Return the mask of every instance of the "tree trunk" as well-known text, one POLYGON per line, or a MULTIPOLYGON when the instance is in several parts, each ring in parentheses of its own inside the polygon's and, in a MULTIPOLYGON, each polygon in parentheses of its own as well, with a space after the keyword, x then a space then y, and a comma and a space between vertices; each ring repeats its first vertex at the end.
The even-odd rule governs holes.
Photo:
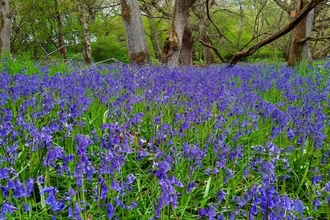
POLYGON ((173 69, 179 65, 179 61, 182 44, 183 34, 184 36, 184 30, 187 24, 188 16, 188 12, 190 7, 196 0, 176 0, 174 8, 169 32, 168 36, 165 41, 162 60, 163 64, 166 64, 169 69, 173 69))
POLYGON ((10 54, 10 19, 9 8, 9 4, 8 0, 1 0, 0 3, 0 54, 3 55, 7 53, 8 54, 10 54))
POLYGON ((56 17, 58 31, 58 35, 59 51, 64 61, 67 60, 67 55, 65 41, 63 26, 61 15, 59 8, 59 0, 54 0, 55 3, 56 17))
POLYGON ((190 29, 187 24, 184 30, 182 42, 182 47, 180 57, 181 64, 185 66, 190 66, 192 65, 192 61, 193 43, 195 42, 193 42, 191 29, 190 29))
POLYGON ((86 64, 91 64, 92 58, 92 51, 90 37, 89 29, 87 21, 84 14, 80 0, 76 0, 77 10, 78 8, 78 13, 80 14, 80 18, 82 26, 83 26, 84 44, 84 59, 86 64))
MULTIPOLYGON (((303 20, 293 29, 292 38, 289 54, 288 63, 288 65, 292 66, 298 63, 302 60, 305 60, 309 62, 312 60, 310 50, 310 43, 309 41, 305 41, 306 37, 310 37, 313 25, 314 14, 314 10, 311 10, 303 20)), ((296 11, 296 13, 300 13, 300 10, 307 4, 305 0, 299 0, 297 4, 296 11)))
POLYGON ((148 19, 149 24, 150 38, 151 43, 153 48, 155 58, 156 58, 158 62, 161 62, 162 51, 161 49, 160 38, 160 34, 156 27, 160 20, 156 20, 153 18, 151 17, 156 14, 157 14, 157 10, 152 4, 146 6, 146 11, 148 19))
MULTIPOLYGON (((209 22, 203 18, 203 19, 198 20, 200 21, 199 28, 200 34, 202 41, 206 43, 207 44, 212 45, 212 43, 209 38, 208 34, 207 29, 209 26, 209 22)), ((204 45, 203 44, 204 59, 204 63, 207 65, 215 62, 214 59, 211 48, 204 45)))
POLYGON ((135 63, 139 65, 143 64, 150 63, 150 56, 146 39, 146 36, 142 22, 141 13, 139 6, 139 2, 136 0, 121 0, 121 5, 122 15, 124 23, 126 34, 128 49, 131 63, 135 63))

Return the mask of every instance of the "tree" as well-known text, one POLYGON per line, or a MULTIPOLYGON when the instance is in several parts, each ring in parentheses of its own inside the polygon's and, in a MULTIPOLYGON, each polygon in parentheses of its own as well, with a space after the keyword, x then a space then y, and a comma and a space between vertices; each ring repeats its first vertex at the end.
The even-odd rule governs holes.
POLYGON ((175 67, 179 65, 180 54, 182 46, 182 41, 184 33, 188 20, 189 8, 194 4, 195 0, 176 0, 175 3, 168 36, 166 39, 163 51, 162 61, 169 69, 173 69, 175 67))
POLYGON ((67 54, 65 44, 65 40, 63 26, 60 9, 59 8, 59 0, 54 0, 56 13, 57 29, 58 35, 59 51, 62 56, 62 57, 65 61, 67 58, 67 54))
POLYGON ((81 2, 79 1, 81 0, 76 0, 76 4, 78 12, 80 17, 81 23, 83 27, 84 45, 84 55, 85 63, 87 64, 91 64, 92 58, 92 50, 91 46, 90 35, 87 21, 85 17, 81 2))
POLYGON ((9 55, 10 51, 10 21, 9 4, 8 0, 1 0, 0 3, 0 54, 8 53, 9 55))
POLYGON ((300 22, 304 20, 308 13, 312 10, 320 3, 325 0, 312 0, 306 4, 298 13, 298 15, 294 18, 283 28, 278 32, 268 37, 267 37, 260 41, 258 43, 251 47, 246 51, 240 51, 235 54, 230 61, 229 65, 232 66, 236 64, 241 58, 249 56, 256 52, 257 50, 266 45, 270 43, 288 33, 296 27, 300 22))
MULTIPOLYGON (((311 36, 311 33, 313 25, 314 13, 314 9, 312 9, 307 15, 293 30, 291 44, 288 59, 288 65, 292 66, 299 62, 303 60, 311 61, 310 45, 310 41, 305 41, 306 38, 311 36)), ((300 12, 305 5, 309 2, 305 0, 298 0, 296 4, 296 9, 294 14, 300 13, 300 12)))
POLYGON ((139 65, 143 64, 150 63, 150 56, 146 39, 146 35, 143 26, 142 22, 141 13, 138 0, 121 0, 121 5, 122 15, 124 23, 126 33, 128 49, 131 63, 135 63, 139 65))

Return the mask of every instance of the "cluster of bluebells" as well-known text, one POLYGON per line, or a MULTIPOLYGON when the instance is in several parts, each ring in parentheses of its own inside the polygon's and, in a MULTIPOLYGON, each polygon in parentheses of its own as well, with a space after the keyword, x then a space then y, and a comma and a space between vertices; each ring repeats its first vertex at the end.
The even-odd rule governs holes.
POLYGON ((171 70, 155 66, 141 67, 118 64, 93 66, 88 69, 73 68, 71 74, 59 73, 53 76, 47 75, 47 68, 41 68, 39 75, 16 74, 10 76, 4 69, 0 74, 0 195, 0 219, 42 211, 53 218, 86 219, 89 212, 98 217, 123 218, 130 213, 135 216, 143 214, 151 219, 163 218, 164 212, 169 218, 173 210, 187 210, 182 215, 192 218, 221 219, 301 219, 316 213, 330 202, 330 179, 326 169, 330 162, 329 140, 327 134, 329 125, 330 81, 325 73, 329 73, 329 64, 325 64, 321 72, 319 67, 308 67, 311 74, 301 75, 294 69, 283 66, 249 65, 230 68, 213 66, 202 69, 190 67, 171 70), (310 197, 303 196, 304 186, 309 186, 310 197), (286 187, 295 189, 298 195, 290 194, 286 187), (306 182, 294 183, 297 175, 298 179, 306 182), (305 208, 310 203, 313 210, 305 208))

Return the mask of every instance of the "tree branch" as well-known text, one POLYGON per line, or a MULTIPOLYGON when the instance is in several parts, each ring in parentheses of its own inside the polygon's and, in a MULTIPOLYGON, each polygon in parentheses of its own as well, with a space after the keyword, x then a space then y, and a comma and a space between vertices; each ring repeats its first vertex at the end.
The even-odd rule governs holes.
MULTIPOLYGON (((79 42, 75 44, 68 45, 62 46, 51 52, 46 55, 39 64, 40 64, 45 60, 51 55, 57 52, 63 48, 65 47, 76 46, 80 44, 80 43, 84 41, 84 39, 79 42)), ((46 53, 46 52, 42 46, 41 47, 45 53, 46 53)))
POLYGON ((298 42, 301 43, 305 43, 307 41, 325 41, 330 40, 330 37, 323 37, 319 38, 315 37, 306 37, 306 38, 298 42))
POLYGON ((230 43, 233 45, 233 44, 225 35, 221 33, 219 29, 216 25, 211 18, 209 11, 209 0, 206 0, 206 6, 207 16, 210 21, 216 29, 219 35, 223 37, 230 43))
POLYGON ((266 38, 265 38, 250 48, 249 50, 245 51, 240 51, 235 54, 230 61, 229 64, 230 67, 234 66, 240 59, 251 55, 257 51, 257 50, 266 45, 270 43, 288 33, 298 25, 307 15, 313 8, 324 0, 311 0, 301 11, 298 15, 298 16, 292 19, 286 26, 276 33, 266 38))
POLYGON ((225 63, 227 62, 220 53, 215 47, 209 44, 208 44, 205 42, 201 40, 198 41, 204 46, 212 49, 221 61, 225 63))

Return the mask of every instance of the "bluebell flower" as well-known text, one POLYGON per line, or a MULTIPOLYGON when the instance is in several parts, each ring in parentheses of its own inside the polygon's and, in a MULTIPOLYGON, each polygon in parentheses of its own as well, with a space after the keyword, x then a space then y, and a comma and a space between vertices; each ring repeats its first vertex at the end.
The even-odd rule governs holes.
POLYGON ((2 210, 3 214, 8 214, 6 213, 10 214, 19 209, 10 202, 3 202, 2 206, 2 210))
POLYGON ((320 205, 321 207, 322 203, 319 199, 315 199, 311 202, 313 203, 314 210, 317 211, 319 207, 320 205))
POLYGON ((24 212, 29 212, 30 210, 30 206, 28 204, 24 203, 23 204, 24 212))
POLYGON ((301 218, 303 216, 302 213, 305 208, 305 207, 302 202, 301 200, 295 200, 293 206, 294 204, 294 210, 298 212, 301 218))
POLYGON ((226 198, 226 193, 222 190, 220 190, 217 196, 217 202, 220 203, 226 198))
POLYGON ((326 183, 323 189, 325 192, 330 192, 330 181, 326 183))
POLYGON ((186 189, 186 193, 190 193, 197 185, 198 184, 194 181, 192 181, 188 183, 186 189))
POLYGON ((114 215, 114 208, 112 204, 111 203, 107 203, 106 207, 107 215, 108 219, 112 219, 114 215))
POLYGON ((311 180, 312 184, 315 186, 316 186, 322 181, 322 177, 324 176, 321 175, 315 175, 317 176, 313 176, 311 180))

